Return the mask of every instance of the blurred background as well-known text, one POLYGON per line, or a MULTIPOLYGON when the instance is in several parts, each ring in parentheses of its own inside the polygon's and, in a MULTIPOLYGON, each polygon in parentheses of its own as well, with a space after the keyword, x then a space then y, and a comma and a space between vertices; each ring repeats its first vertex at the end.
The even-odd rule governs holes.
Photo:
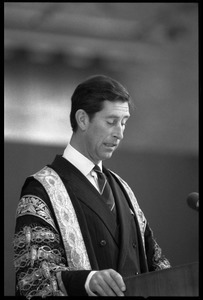
POLYGON ((119 174, 132 187, 140 205, 154 232, 155 237, 173 266, 198 261, 198 213, 188 207, 186 200, 189 193, 198 191, 198 3, 59 3, 6 2, 4 6, 4 44, 5 78, 4 123, 5 141, 4 145, 5 155, 4 174, 5 178, 4 233, 4 281, 5 295, 14 295, 14 275, 12 242, 15 224, 15 213, 22 185, 27 177, 53 161, 56 154, 62 154, 72 134, 69 120, 70 106, 70 98, 76 86, 90 75, 103 74, 110 76, 121 82, 128 90, 135 103, 135 109, 131 114, 122 144, 112 158, 104 164, 119 174))

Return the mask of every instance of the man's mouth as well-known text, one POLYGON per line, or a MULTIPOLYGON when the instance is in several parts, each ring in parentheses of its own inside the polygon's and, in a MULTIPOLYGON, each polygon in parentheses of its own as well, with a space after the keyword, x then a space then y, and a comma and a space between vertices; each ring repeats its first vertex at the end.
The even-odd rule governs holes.
POLYGON ((104 143, 105 146, 110 148, 114 148, 118 146, 118 144, 116 143, 104 143))

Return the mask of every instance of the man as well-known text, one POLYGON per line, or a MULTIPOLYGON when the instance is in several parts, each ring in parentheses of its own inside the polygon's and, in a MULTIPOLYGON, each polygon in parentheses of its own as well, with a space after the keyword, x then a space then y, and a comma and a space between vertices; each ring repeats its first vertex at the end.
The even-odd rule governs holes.
POLYGON ((102 161, 110 158, 122 139, 126 124, 130 116, 131 99, 125 88, 114 79, 101 75, 97 75, 87 79, 76 88, 71 98, 72 104, 70 118, 73 131, 71 139, 62 156, 58 154, 52 163, 33 175, 27 178, 21 192, 21 197, 17 209, 14 242, 14 263, 16 271, 16 295, 25 295, 28 299, 34 296, 66 295, 71 296, 77 296, 96 295, 123 296, 125 291, 125 277, 170 267, 169 261, 163 256, 160 248, 153 237, 152 231, 132 191, 125 181, 116 174, 103 166, 102 161))

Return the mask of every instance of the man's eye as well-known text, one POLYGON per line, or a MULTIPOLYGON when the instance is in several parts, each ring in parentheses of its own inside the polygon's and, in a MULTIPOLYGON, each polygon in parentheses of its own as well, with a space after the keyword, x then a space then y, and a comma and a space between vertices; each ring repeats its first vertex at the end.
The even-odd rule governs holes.
POLYGON ((114 120, 110 121, 112 120, 106 122, 110 125, 114 125, 115 123, 115 121, 114 120))
POLYGON ((127 121, 123 121, 125 122, 121 123, 122 126, 126 126, 127 125, 127 121))

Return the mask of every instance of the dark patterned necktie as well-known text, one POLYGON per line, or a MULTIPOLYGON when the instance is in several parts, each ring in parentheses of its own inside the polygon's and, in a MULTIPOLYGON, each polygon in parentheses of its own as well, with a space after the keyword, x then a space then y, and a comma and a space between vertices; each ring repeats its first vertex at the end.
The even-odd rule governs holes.
POLYGON ((111 188, 105 175, 101 170, 99 166, 98 165, 94 165, 96 166, 92 169, 97 173, 98 179, 98 183, 100 191, 100 193, 112 212, 116 213, 115 203, 113 194, 111 188))

